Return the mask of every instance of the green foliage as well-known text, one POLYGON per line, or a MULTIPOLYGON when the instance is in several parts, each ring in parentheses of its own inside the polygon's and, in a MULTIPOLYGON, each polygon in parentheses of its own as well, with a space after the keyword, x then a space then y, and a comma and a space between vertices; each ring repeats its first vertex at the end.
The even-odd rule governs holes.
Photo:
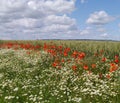
MULTIPOLYGON (((23 43, 30 43, 34 45, 41 44, 39 45, 44 45, 44 42, 50 43, 54 42, 53 45, 62 45, 64 48, 69 47, 71 50, 66 58, 62 55, 58 55, 57 58, 60 62, 62 58, 66 61, 61 64, 62 68, 54 67, 52 65, 56 58, 47 53, 48 52, 41 49, 38 52, 30 50, 26 50, 18 49, 19 50, 9 49, 0 49, 0 103, 120 103, 120 67, 114 72, 109 72, 110 63, 114 61, 114 55, 120 55, 120 42, 106 42, 90 41, 2 41, 1 44, 8 42, 23 43), (76 59, 72 58, 71 55, 75 50, 81 52, 85 52, 86 55, 85 58, 76 62, 76 59), (84 70, 83 67, 84 64, 88 64, 89 70, 84 70), (101 59, 106 56, 106 61, 102 62, 101 59), (97 66, 93 69, 91 65, 93 63, 97 66), (94 54, 98 52, 99 56, 95 57, 94 54), (76 66, 75 70, 73 70, 72 65, 76 66), (104 51, 101 55, 101 50, 104 51), (81 65, 78 63, 84 63, 81 65), (30 53, 26 53, 29 51, 30 53)), ((115 65, 120 65, 116 63, 115 65)))

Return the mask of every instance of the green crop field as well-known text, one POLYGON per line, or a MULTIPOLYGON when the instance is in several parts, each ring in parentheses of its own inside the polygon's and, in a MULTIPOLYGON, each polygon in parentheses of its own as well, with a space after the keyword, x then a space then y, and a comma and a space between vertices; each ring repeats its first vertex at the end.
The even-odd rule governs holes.
POLYGON ((62 40, 38 40, 34 41, 0 41, 0 103, 120 103, 120 42, 106 41, 84 41, 62 40))

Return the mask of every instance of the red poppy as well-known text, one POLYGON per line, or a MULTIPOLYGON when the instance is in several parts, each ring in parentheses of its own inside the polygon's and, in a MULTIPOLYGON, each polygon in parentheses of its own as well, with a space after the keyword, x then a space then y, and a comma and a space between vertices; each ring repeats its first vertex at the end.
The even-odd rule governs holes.
POLYGON ((68 52, 72 49, 69 48, 66 48, 65 51, 68 52))
POLYGON ((110 67, 109 71, 112 72, 118 69, 118 67, 115 63, 111 63, 110 66, 110 67))
POLYGON ((93 69, 96 68, 96 64, 93 64, 91 65, 93 69))
POLYGON ((117 55, 115 55, 115 59, 118 59, 120 57, 117 55))
POLYGON ((62 46, 58 46, 58 49, 61 50, 62 50, 62 46))
POLYGON ((102 62, 105 62, 106 60, 106 58, 104 56, 102 59, 102 62))
POLYGON ((85 53, 83 52, 82 52, 78 54, 78 58, 81 59, 83 59, 85 57, 85 53))
POLYGON ((88 70, 88 66, 86 65, 83 66, 84 70, 88 70))
POLYGON ((75 65, 73 65, 72 68, 74 71, 77 70, 77 66, 75 65))
POLYGON ((65 62, 64 58, 63 60, 62 58, 61 62, 65 62))
POLYGON ((119 60, 117 59, 116 58, 114 62, 116 63, 119 63, 119 60))
POLYGON ((67 52, 64 52, 63 55, 66 56, 68 55, 67 52))
POLYGON ((54 67, 58 66, 58 62, 53 62, 52 65, 54 67))
POLYGON ((72 53, 72 57, 75 58, 76 58, 76 57, 78 53, 79 52, 75 51, 72 53))
POLYGON ((107 73, 106 78, 110 79, 112 77, 108 74, 107 73))

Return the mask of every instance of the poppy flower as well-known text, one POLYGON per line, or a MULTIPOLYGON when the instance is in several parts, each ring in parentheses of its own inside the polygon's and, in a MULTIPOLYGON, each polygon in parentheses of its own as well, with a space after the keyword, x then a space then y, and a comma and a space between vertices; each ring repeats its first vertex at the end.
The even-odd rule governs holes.
POLYGON ((72 68, 74 71, 77 70, 77 66, 75 65, 73 65, 72 68))
POLYGON ((106 58, 104 56, 102 59, 102 62, 105 62, 106 60, 106 58))
POLYGON ((64 63, 66 61, 63 59, 60 61, 64 63))
POLYGON ((53 62, 52 65, 54 67, 58 66, 58 62, 53 62))
POLYGON ((76 57, 78 53, 79 52, 75 51, 72 53, 72 57, 75 58, 76 58, 76 57))
POLYGON ((66 56, 68 55, 67 52, 64 52, 63 55, 66 56))
POLYGON ((119 60, 117 59, 114 60, 115 63, 119 63, 119 60))
POLYGON ((112 77, 108 74, 107 73, 106 78, 110 79, 112 77))
POLYGON ((96 68, 96 64, 93 64, 91 65, 93 69, 96 68))
POLYGON ((109 71, 112 72, 118 69, 118 67, 115 63, 111 63, 110 66, 110 67, 109 71))
POLYGON ((78 54, 78 58, 81 59, 83 59, 85 57, 85 53, 83 52, 82 52, 78 54))
POLYGON ((88 66, 86 65, 83 66, 84 70, 88 70, 88 66))
POLYGON ((118 59, 120 57, 117 55, 115 55, 115 59, 118 59))

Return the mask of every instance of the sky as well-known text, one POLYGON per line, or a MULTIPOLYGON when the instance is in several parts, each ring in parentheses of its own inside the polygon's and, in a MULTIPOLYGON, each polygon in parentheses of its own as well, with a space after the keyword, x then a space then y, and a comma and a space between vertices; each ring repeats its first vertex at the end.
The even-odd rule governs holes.
POLYGON ((120 0, 68 0, 1 0, 0 5, 0 39, 3 40, 26 40, 47 39, 85 39, 114 40, 120 40, 120 8, 119 3, 120 5, 120 0))

